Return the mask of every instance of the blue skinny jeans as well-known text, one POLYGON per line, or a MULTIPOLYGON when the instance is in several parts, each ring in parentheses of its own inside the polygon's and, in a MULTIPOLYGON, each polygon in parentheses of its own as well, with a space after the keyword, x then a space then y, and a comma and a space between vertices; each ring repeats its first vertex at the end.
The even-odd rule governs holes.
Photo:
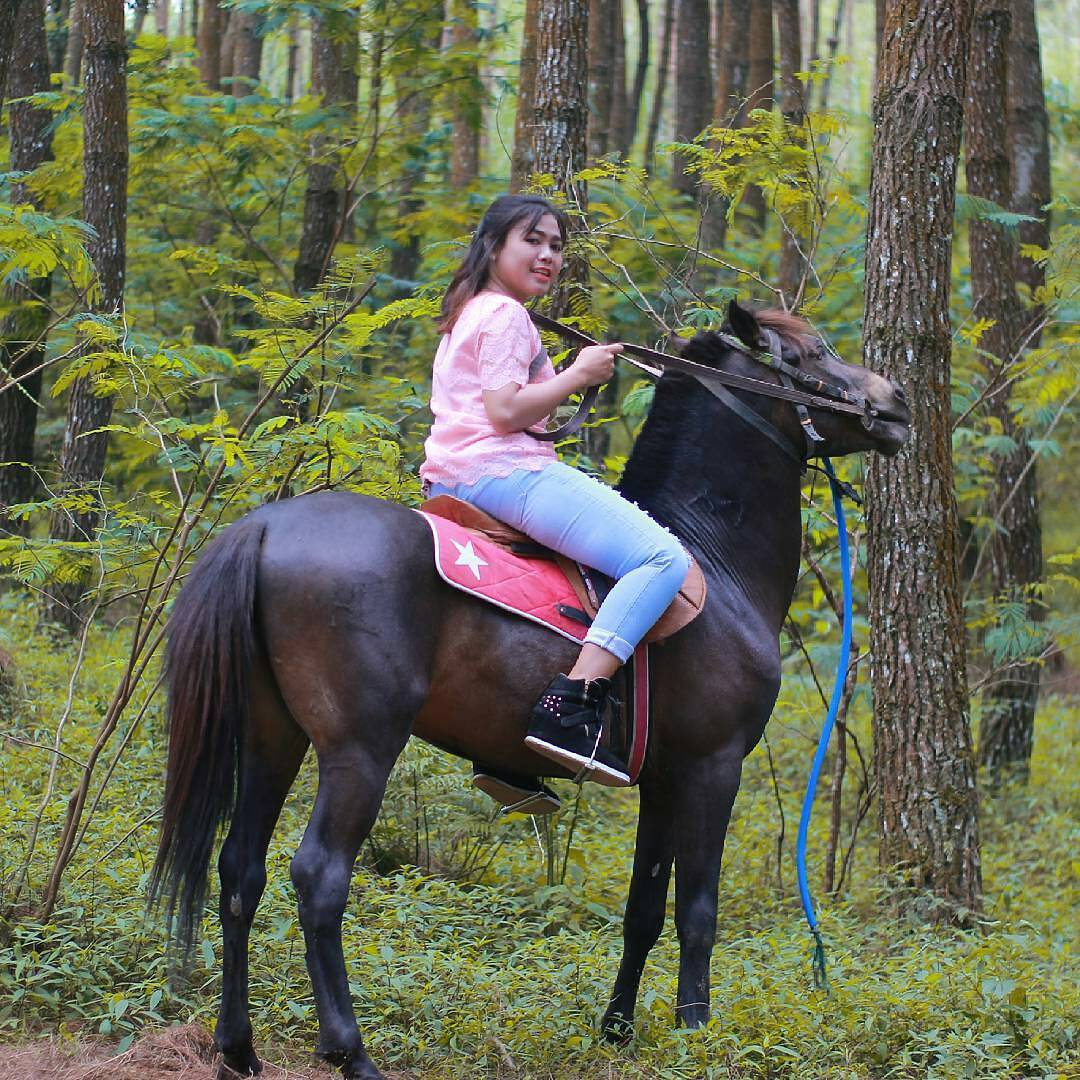
POLYGON ((680 541, 644 511, 601 482, 559 461, 538 470, 517 470, 505 477, 485 477, 471 485, 432 484, 429 495, 448 494, 473 504, 549 548, 615 579, 615 583, 599 610, 584 641, 603 648, 624 662, 677 595, 691 562, 680 541))

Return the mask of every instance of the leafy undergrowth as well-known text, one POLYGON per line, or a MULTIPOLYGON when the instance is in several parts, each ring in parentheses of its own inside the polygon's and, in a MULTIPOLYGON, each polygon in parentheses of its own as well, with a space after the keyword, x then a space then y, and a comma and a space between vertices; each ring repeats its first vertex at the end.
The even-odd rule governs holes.
MULTIPOLYGON (((809 942, 794 887, 793 836, 820 709, 816 691, 792 672, 769 732, 780 803, 764 747, 749 757, 728 840, 712 975, 714 1021, 703 1031, 682 1032, 671 1025, 678 951, 671 919, 645 970, 634 1042, 622 1049, 600 1043, 596 1030, 619 961, 621 916, 632 855, 636 793, 586 787, 572 827, 575 788, 560 786, 568 809, 541 834, 522 818, 491 823, 481 797, 467 790, 465 766, 421 746, 410 747, 395 774, 381 820, 363 854, 343 928, 354 1004, 369 1050, 382 1067, 404 1077, 444 1080, 466 1077, 599 1078, 830 1077, 1044 1077, 1080 1075, 1080 981, 1077 961, 1078 718, 1074 700, 1052 697, 1041 706, 1031 784, 985 803, 982 822, 986 909, 983 931, 936 930, 902 917, 875 884, 872 818, 863 824, 844 896, 826 897, 820 885, 828 825, 826 782, 809 844, 811 873, 829 957, 830 994, 812 989, 809 942), (776 856, 782 806, 786 832, 779 869, 776 856)), ((163 757, 159 704, 154 701, 121 755, 67 876, 61 903, 46 926, 14 912, 0 927, 0 1035, 10 1043, 45 1038, 53 1048, 105 1037, 123 1054, 148 1030, 184 1022, 212 1028, 220 981, 216 922, 207 919, 186 976, 170 976, 164 929, 144 911, 146 875, 153 851, 163 757)), ((0 763, 0 911, 9 909, 52 758, 47 752, 63 709, 74 654, 47 641, 8 597, 0 599, 0 644, 15 654, 18 674, 3 703, 0 729, 21 741, 4 741, 0 763)), ((251 999, 256 1039, 271 1061, 308 1065, 315 1040, 314 1008, 288 872, 312 799, 314 780, 309 760, 288 802, 270 854, 268 885, 252 941, 251 999)), ((79 760, 85 759, 121 665, 126 642, 123 628, 93 637, 63 738, 64 751, 29 872, 32 896, 43 886, 79 760)), ((856 695, 854 729, 868 748, 864 699, 856 695)))

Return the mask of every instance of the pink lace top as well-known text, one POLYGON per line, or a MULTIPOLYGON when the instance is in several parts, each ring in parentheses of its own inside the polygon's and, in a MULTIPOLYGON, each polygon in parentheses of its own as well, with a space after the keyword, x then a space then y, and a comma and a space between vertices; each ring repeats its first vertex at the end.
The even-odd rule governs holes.
POLYGON ((434 420, 425 448, 426 459, 419 472, 424 481, 453 485, 474 483, 486 476, 503 477, 518 469, 539 470, 558 459, 552 444, 541 442, 522 432, 499 434, 491 424, 483 404, 482 391, 499 389, 512 382, 520 386, 552 379, 555 372, 524 306, 510 296, 482 291, 464 306, 451 332, 442 337, 434 362, 431 403, 434 420))

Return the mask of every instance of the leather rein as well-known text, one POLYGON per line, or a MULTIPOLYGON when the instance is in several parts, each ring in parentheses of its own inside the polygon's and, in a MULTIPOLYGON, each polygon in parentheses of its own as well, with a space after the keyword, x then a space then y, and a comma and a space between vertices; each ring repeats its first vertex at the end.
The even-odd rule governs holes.
MULTIPOLYGON (((864 395, 824 381, 783 360, 781 336, 766 326, 762 331, 769 345, 768 351, 751 349, 738 339, 723 333, 718 335, 724 343, 777 372, 780 380, 778 384, 717 369, 640 345, 625 343, 620 356, 653 378, 659 379, 668 369, 691 376, 745 421, 753 426, 801 464, 814 454, 822 438, 813 425, 806 407, 859 416, 866 428, 879 413, 864 395), (795 405, 806 440, 805 452, 800 453, 783 433, 729 392, 728 387, 790 402, 795 405), (811 388, 815 393, 797 388, 796 383, 811 388)), ((595 402, 600 387, 594 386, 587 389, 573 417, 552 431, 527 433, 543 441, 554 441, 568 437, 580 429, 595 402)), ((601 343, 581 331, 558 322, 536 311, 529 311, 530 317, 538 329, 553 333, 574 344, 584 347, 601 343)))

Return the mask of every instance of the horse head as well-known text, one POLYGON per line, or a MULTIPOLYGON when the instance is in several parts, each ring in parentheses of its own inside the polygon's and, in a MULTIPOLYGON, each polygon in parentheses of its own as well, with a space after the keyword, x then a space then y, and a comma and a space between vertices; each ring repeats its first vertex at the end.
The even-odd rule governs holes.
MULTIPOLYGON (((786 382, 794 388, 817 399, 847 397, 847 411, 837 411, 826 405, 810 404, 806 407, 813 430, 820 436, 820 442, 807 442, 807 456, 842 455, 871 449, 889 456, 897 453, 909 437, 911 415, 900 386, 862 366, 844 362, 811 328, 805 320, 780 310, 766 309, 754 313, 732 300, 722 332, 702 332, 683 345, 684 358, 770 383, 786 382), (795 382, 778 372, 772 363, 774 357, 795 370, 795 382), (732 336, 745 348, 734 347, 732 336), (853 402, 862 408, 850 409, 853 402)), ((798 448, 804 446, 804 428, 793 403, 744 395, 743 400, 798 448)))

